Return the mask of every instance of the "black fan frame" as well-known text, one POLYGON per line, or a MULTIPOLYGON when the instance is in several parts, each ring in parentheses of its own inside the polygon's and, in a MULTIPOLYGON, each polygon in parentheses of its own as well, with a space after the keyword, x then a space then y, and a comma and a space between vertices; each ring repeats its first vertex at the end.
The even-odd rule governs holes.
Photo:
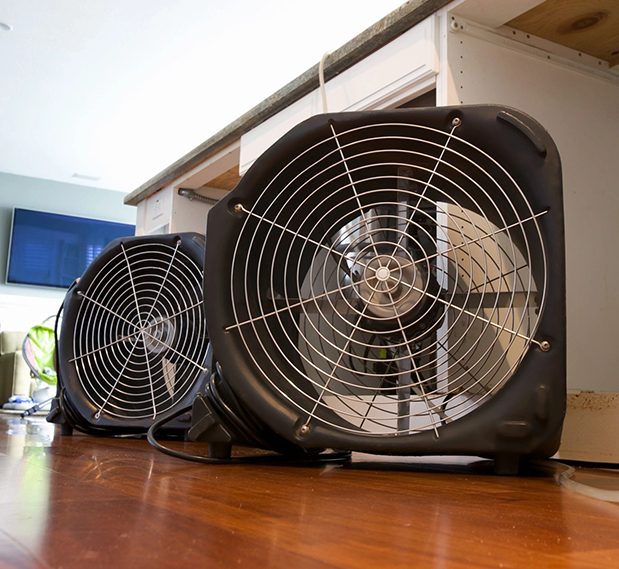
POLYGON ((218 301, 206 303, 206 313, 213 350, 230 386, 241 400, 277 434, 307 449, 334 448, 383 454, 417 455, 426 454, 476 455, 503 458, 524 455, 549 457, 558 449, 566 403, 566 318, 564 224, 561 167, 558 151, 549 134, 531 117, 515 109, 491 105, 328 114, 312 117, 294 128, 260 156, 236 187, 211 210, 208 217, 204 288, 218 301), (361 125, 395 122, 423 125, 448 132, 455 118, 461 121, 457 135, 489 154, 509 172, 522 189, 535 212, 549 210, 538 221, 544 242, 547 259, 547 298, 534 339, 550 342, 550 351, 544 351, 532 343, 516 372, 490 400, 457 421, 440 427, 440 438, 430 431, 403 436, 378 438, 339 431, 314 421, 308 433, 300 430, 306 419, 298 409, 283 399, 261 376, 236 331, 225 331, 225 327, 235 322, 230 289, 230 277, 234 248, 246 216, 234 208, 237 203, 250 209, 264 188, 288 162, 314 144, 330 136, 331 123, 339 133, 361 125))
MULTIPOLYGON (((178 250, 195 262, 198 267, 202 266, 205 244, 204 235, 193 232, 176 234, 126 237, 116 239, 107 245, 86 270, 80 279, 68 291, 63 302, 62 325, 57 348, 58 385, 57 394, 48 417, 48 421, 59 423, 63 426, 64 434, 69 434, 73 427, 98 435, 133 434, 145 433, 153 423, 153 419, 143 418, 119 419, 104 413, 95 421, 94 416, 97 410, 83 392, 75 367, 69 361, 74 357, 72 335, 75 322, 83 299, 78 293, 87 289, 100 270, 118 253, 121 243, 128 250, 139 245, 164 245, 174 248, 180 239, 178 250)), ((204 386, 207 376, 202 372, 190 389, 169 409, 159 414, 157 418, 163 418, 175 412, 178 408, 190 405, 196 395, 204 386)), ((189 429, 189 415, 172 420, 165 428, 170 432, 189 429)))

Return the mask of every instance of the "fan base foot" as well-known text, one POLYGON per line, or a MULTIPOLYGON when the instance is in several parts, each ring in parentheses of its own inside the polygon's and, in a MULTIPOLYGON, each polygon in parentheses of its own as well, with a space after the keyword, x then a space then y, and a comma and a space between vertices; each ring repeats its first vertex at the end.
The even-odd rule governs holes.
POLYGON ((502 454, 494 457, 494 473, 498 475, 511 476, 517 475, 519 471, 520 455, 514 454, 502 454))
POLYGON ((209 443, 209 458, 230 458, 231 455, 232 445, 224 443, 209 443))

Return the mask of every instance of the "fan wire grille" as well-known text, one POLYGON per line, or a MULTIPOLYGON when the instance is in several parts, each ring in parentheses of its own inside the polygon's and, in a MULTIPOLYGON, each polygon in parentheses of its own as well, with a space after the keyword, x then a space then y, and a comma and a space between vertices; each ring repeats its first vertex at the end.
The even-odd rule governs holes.
POLYGON ((547 278, 546 254, 538 221, 547 211, 534 211, 513 177, 487 153, 457 135, 458 122, 448 132, 418 125, 393 123, 363 126, 337 133, 331 122, 332 134, 296 157, 269 182, 253 204, 236 206, 246 216, 233 253, 230 284, 234 321, 224 329, 239 335, 251 359, 271 387, 300 411, 307 427, 314 420, 341 431, 377 436, 405 435, 432 429, 437 437, 441 426, 467 414, 493 396, 514 373, 532 343, 542 346, 534 337, 544 304, 547 278))
POLYGON ((96 409, 93 416, 96 421, 103 415, 130 421, 153 418, 177 405, 189 392, 203 369, 208 339, 205 326, 202 284, 202 269, 180 249, 180 239, 174 247, 160 242, 125 246, 123 242, 111 259, 98 271, 86 290, 78 293, 82 300, 77 315, 73 335, 73 358, 69 361, 74 364, 83 393, 96 409))

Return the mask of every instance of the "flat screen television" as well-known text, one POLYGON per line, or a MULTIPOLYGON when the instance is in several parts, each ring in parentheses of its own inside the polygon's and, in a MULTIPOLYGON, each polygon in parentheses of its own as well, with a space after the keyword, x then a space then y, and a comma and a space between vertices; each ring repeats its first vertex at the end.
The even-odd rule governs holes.
POLYGON ((68 288, 75 279, 81 275, 89 264, 108 243, 119 237, 135 235, 135 225, 24 209, 14 208, 9 250, 6 283, 49 287, 68 288))

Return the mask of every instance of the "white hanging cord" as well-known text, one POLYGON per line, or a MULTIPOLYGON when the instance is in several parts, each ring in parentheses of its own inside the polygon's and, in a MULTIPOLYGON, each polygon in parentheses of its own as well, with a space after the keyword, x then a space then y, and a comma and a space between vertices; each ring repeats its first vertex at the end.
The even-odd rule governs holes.
POLYGON ((324 71, 325 60, 332 54, 328 51, 323 54, 323 55, 320 61, 318 70, 319 78, 320 89, 322 101, 323 114, 328 112, 326 92, 325 84, 324 71))

